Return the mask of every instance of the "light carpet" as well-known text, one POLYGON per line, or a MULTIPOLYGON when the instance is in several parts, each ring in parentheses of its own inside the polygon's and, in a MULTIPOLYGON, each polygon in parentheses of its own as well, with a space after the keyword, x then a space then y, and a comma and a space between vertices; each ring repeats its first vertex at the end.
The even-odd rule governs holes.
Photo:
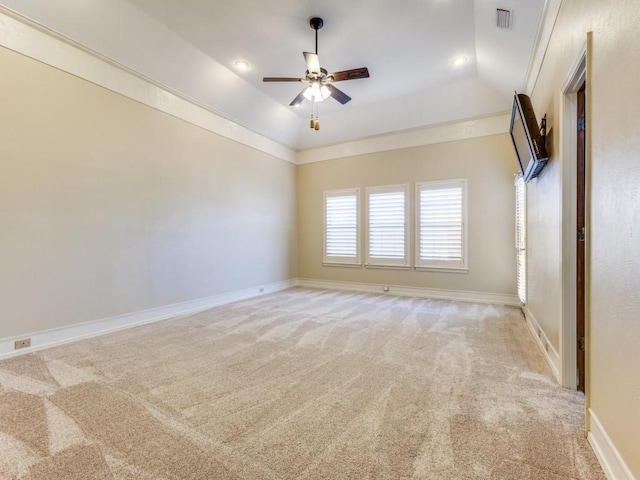
POLYGON ((6 360, 0 362, 0 478, 7 479, 404 479, 605 479, 584 436, 584 402, 581 394, 558 387, 528 331, 519 308, 371 294, 297 288, 216 308, 197 314, 134 328, 6 360))

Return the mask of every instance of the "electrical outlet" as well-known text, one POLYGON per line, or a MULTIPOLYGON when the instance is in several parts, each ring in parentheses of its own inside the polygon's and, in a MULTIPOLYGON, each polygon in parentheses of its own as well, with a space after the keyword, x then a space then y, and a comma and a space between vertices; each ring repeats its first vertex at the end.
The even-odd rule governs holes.
POLYGON ((14 344, 15 349, 19 349, 29 347, 31 346, 31 339, 29 338, 25 338, 27 339, 16 340, 14 344))

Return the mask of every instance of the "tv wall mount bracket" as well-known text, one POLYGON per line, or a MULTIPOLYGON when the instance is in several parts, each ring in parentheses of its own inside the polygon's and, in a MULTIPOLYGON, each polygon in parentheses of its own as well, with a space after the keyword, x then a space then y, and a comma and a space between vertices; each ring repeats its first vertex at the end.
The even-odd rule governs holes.
POLYGON ((541 121, 540 126, 540 132, 542 139, 542 141, 546 148, 547 130, 547 114, 545 113, 541 121))

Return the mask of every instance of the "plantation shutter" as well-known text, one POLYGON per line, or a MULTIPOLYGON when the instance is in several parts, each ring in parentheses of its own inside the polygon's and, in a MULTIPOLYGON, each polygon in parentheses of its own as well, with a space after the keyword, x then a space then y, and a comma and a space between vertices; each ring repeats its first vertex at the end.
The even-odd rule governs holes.
POLYGON ((461 180, 442 182, 434 182, 418 184, 418 258, 417 265, 424 267, 447 268, 465 268, 466 263, 465 254, 465 193, 466 181, 461 180))
POLYGON ((516 217, 515 221, 516 229, 515 235, 517 262, 517 286, 519 299, 523 305, 526 303, 526 188, 522 176, 517 176, 515 182, 516 204, 516 217))
POLYGON ((407 242, 408 238, 407 231, 407 207, 408 185, 379 187, 371 187, 367 189, 368 199, 368 208, 367 265, 397 265, 408 266, 407 242))
POLYGON ((360 264, 358 242, 359 236, 358 189, 325 192, 325 242, 324 263, 360 264))

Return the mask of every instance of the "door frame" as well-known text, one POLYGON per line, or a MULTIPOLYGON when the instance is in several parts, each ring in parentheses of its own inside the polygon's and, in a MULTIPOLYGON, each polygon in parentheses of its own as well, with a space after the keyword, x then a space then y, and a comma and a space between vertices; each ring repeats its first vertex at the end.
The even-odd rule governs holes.
MULTIPOLYGON (((585 126, 585 229, 589 233, 590 171, 590 123, 588 116, 590 111, 589 80, 589 59, 591 51, 591 33, 589 32, 583 46, 568 73, 560 91, 561 120, 562 130, 561 138, 562 166, 561 179, 562 183, 561 200, 561 260, 560 265, 562 284, 562 318, 560 347, 561 367, 561 383, 564 387, 577 390, 577 337, 576 333, 577 321, 576 315, 577 289, 576 269, 577 263, 576 231, 577 215, 577 92, 586 81, 587 89, 585 100, 587 113, 587 120, 585 126)), ((585 241, 585 338, 588 346, 589 288, 589 273, 590 269, 588 235, 585 241)), ((588 393, 588 379, 589 365, 587 348, 585 355, 585 393, 588 393)))

